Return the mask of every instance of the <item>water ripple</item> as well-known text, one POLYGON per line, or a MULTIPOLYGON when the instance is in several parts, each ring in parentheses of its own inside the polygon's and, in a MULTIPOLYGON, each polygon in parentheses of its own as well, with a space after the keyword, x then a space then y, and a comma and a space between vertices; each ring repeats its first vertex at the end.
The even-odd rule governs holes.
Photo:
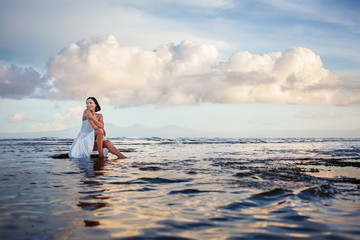
POLYGON ((0 203, 0 237, 5 236, 9 239, 206 239, 357 239, 359 235, 360 189, 360 139, 321 139, 299 138, 289 139, 159 138, 120 138, 112 139, 116 147, 127 152, 128 159, 120 160, 111 156, 106 159, 68 159, 67 152, 71 144, 71 139, 14 139, 0 140, 1 154, 0 203))

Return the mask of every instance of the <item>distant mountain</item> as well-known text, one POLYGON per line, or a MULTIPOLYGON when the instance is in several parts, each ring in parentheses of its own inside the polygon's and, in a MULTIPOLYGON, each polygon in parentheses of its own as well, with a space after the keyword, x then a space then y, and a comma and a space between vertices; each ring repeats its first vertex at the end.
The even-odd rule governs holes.
POLYGON ((271 129, 273 130, 266 129, 268 130, 263 130, 243 132, 237 132, 238 136, 250 137, 257 138, 360 138, 360 129, 348 130, 349 131, 333 130, 319 130, 315 129, 303 130, 279 130, 271 129))
POLYGON ((191 129, 185 127, 174 125, 169 125, 161 127, 153 128, 148 128, 142 125, 138 124, 128 127, 119 127, 110 123, 105 125, 106 132, 108 137, 180 137, 178 136, 189 137, 200 136, 205 133, 199 131, 195 131, 191 129))
MULTIPOLYGON (((173 125, 169 125, 161 127, 155 128, 148 128, 142 125, 138 124, 128 127, 119 127, 111 123, 105 123, 105 128, 107 137, 179 137, 177 136, 188 137, 201 136, 206 133, 201 132, 192 130, 184 127, 173 125)), ((34 138, 43 137, 48 137, 71 138, 75 138, 80 130, 81 125, 73 127, 67 129, 54 131, 26 132, 18 133, 0 133, 0 138, 23 138, 36 137, 34 138)))
POLYGON ((71 138, 75 137, 78 133, 80 128, 80 126, 78 127, 73 127, 62 130, 48 131, 29 132, 13 133, 0 133, 0 138, 30 138, 49 137, 69 138, 71 138))
MULTIPOLYGON (((339 131, 335 130, 331 131, 311 130, 302 131, 300 130, 268 130, 246 131, 223 132, 211 131, 199 131, 176 125, 170 125, 154 128, 148 128, 140 124, 136 124, 129 127, 120 127, 110 123, 105 123, 105 129, 107 133, 107 137, 183 137, 222 137, 245 138, 285 138, 289 137, 294 138, 299 137, 303 138, 310 137, 348 137, 352 138, 356 137, 360 137, 360 129, 355 129, 351 131, 339 131)), ((34 132, 12 133, 0 133, 0 138, 18 138, 41 137, 75 138, 80 130, 80 124, 79 126, 73 127, 67 129, 55 131, 34 132)))

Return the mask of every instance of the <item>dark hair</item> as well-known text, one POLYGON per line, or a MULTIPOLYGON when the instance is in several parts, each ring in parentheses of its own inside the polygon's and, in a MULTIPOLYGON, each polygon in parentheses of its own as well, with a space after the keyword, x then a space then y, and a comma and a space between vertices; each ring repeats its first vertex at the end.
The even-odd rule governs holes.
POLYGON ((96 105, 95 110, 95 112, 97 112, 101 110, 101 108, 98 102, 95 97, 88 97, 87 100, 90 99, 92 99, 96 105))

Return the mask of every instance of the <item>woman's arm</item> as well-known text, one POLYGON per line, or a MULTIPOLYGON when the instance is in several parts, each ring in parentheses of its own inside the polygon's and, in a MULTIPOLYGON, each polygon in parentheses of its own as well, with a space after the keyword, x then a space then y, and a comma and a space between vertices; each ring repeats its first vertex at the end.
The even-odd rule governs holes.
POLYGON ((103 117, 102 114, 98 114, 98 119, 97 117, 91 116, 90 120, 99 128, 104 129, 103 117))
POLYGON ((104 129, 103 117, 102 114, 98 114, 98 118, 97 118, 91 114, 88 110, 87 111, 86 109, 84 114, 86 119, 88 120, 91 125, 95 130, 100 129, 98 128, 104 129))

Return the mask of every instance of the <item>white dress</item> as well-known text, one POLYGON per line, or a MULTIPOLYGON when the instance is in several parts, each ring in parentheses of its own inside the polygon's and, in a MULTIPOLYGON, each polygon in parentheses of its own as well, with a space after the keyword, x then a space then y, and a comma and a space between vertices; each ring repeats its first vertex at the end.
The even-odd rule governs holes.
MULTIPOLYGON (((84 120, 83 119, 81 128, 79 133, 75 139, 74 140, 68 154, 70 158, 88 158, 93 154, 98 154, 98 152, 97 151, 93 151, 95 141, 95 137, 94 130, 90 124, 88 120, 84 120)), ((107 149, 104 149, 104 155, 107 155, 108 152, 107 149)))

